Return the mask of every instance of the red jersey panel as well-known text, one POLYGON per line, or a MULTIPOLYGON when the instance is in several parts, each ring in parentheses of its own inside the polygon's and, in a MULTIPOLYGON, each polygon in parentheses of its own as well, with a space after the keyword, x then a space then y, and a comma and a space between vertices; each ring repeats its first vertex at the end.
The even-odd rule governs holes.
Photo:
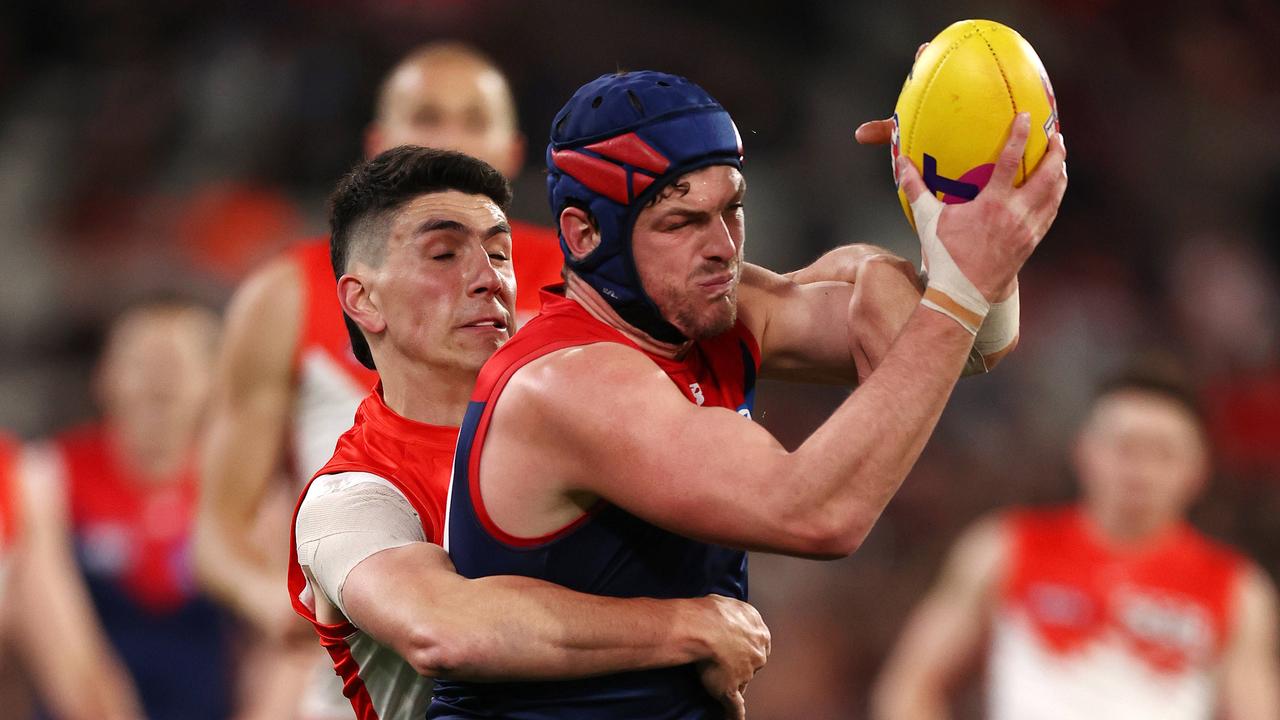
POLYGON ((537 314, 541 302, 539 292, 544 286, 562 283, 563 254, 561 250, 557 230, 516 220, 510 220, 513 244, 513 261, 517 286, 516 305, 518 320, 522 323, 537 314))
MULTIPOLYGON (((356 472, 373 474, 391 483, 406 497, 420 517, 425 537, 432 542, 440 544, 454 450, 458 433, 458 427, 429 425, 401 417, 385 405, 379 385, 360 405, 352 428, 339 438, 332 458, 313 478, 341 473, 356 472)), ((305 576, 298 562, 295 528, 298 511, 306 494, 305 488, 295 509, 290 539, 289 592, 294 609, 313 624, 322 645, 333 659, 335 671, 343 680, 344 695, 350 700, 359 720, 377 720, 382 717, 399 717, 386 706, 395 702, 394 688, 373 687, 381 676, 396 677, 394 668, 388 670, 389 651, 373 642, 351 623, 323 624, 318 621, 305 576)))
POLYGON ((18 538, 21 500, 18 494, 20 490, 16 474, 20 449, 20 442, 6 435, 0 433, 0 603, 4 599, 8 576, 8 569, 13 546, 18 538))
POLYGON ((16 474, 21 445, 17 440, 0 433, 0 561, 7 556, 7 551, 16 540, 19 532, 20 504, 18 481, 16 474))
POLYGON ((1010 544, 1009 565, 996 616, 991 668, 992 714, 996 718, 1034 717, 1207 717, 1213 698, 1213 671, 1232 626, 1231 605, 1244 562, 1238 554, 1208 539, 1184 523, 1137 547, 1117 547, 1106 544, 1080 508, 1015 512, 1006 521, 1010 544))
POLYGON ((85 569, 90 576, 109 577, 141 605, 156 613, 179 607, 196 595, 187 552, 197 495, 194 467, 189 463, 177 476, 149 483, 129 472, 113 445, 106 427, 95 423, 65 433, 54 440, 65 467, 67 497, 73 529, 78 539, 85 569))

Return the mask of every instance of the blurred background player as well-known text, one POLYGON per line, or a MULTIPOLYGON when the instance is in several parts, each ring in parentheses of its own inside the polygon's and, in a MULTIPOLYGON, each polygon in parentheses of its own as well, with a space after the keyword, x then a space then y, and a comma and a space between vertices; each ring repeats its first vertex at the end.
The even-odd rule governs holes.
POLYGON ((62 433, 29 452, 22 463, 24 545, 15 589, 18 617, 14 630, 39 679, 69 674, 86 662, 96 678, 85 688, 41 681, 49 710, 57 717, 134 717, 213 720, 230 715, 231 663, 226 625, 217 607, 197 591, 189 549, 197 496, 193 451, 206 406, 218 322, 214 313, 178 300, 142 303, 124 312, 111 326, 94 380, 101 419, 62 433), (48 635, 56 624, 72 634, 73 641, 48 635), (142 709, 131 695, 135 687, 142 709))
POLYGON ((45 710, 59 720, 135 720, 143 715, 133 684, 107 641, 96 618, 82 579, 77 572, 59 489, 23 479, 36 476, 42 452, 25 450, 17 439, 0 434, 0 609, 0 638, 8 652, 0 653, 0 672, 7 679, 0 688, 0 701, 7 717, 29 717, 31 698, 21 687, 11 686, 19 666, 33 683, 45 710))
MULTIPOLYGON (((213 411, 202 464, 203 497, 196 552, 201 578, 211 591, 250 622, 259 634, 276 644, 290 635, 300 639, 300 649, 265 658, 259 672, 250 673, 256 709, 266 717, 279 717, 299 688, 290 667, 311 666, 316 670, 303 704, 303 717, 316 719, 350 717, 350 709, 327 658, 317 652, 309 628, 294 615, 284 589, 287 558, 272 552, 287 550, 287 514, 300 486, 331 457, 337 437, 350 426, 357 406, 376 380, 376 374, 360 365, 352 353, 335 294, 327 238, 318 238, 299 246, 246 279, 230 305, 213 399, 213 411), (294 481, 272 503, 271 479, 286 468, 294 481), (262 527, 255 528, 267 506, 277 507, 262 527)), ((369 156, 405 144, 458 150, 487 161, 510 179, 520 171, 524 150, 511 92, 501 71, 480 52, 459 43, 437 43, 413 51, 392 70, 381 86, 374 120, 366 132, 365 150, 369 156)), ((554 231, 512 220, 513 250, 520 290, 516 311, 526 317, 536 311, 538 287, 559 281, 560 252, 554 231)))
POLYGON ((1076 440, 1073 457, 1082 497, 1076 505, 1011 511, 978 522, 958 541, 936 585, 913 614, 878 683, 874 705, 879 720, 931 720, 950 717, 948 691, 986 650, 988 716, 997 720, 1057 718, 1203 720, 1214 717, 1248 720, 1280 717, 1280 665, 1277 658, 1277 608, 1273 584, 1254 563, 1198 533, 1183 517, 1210 474, 1210 453, 1198 405, 1190 393, 1163 371, 1133 370, 1102 385, 1076 440))

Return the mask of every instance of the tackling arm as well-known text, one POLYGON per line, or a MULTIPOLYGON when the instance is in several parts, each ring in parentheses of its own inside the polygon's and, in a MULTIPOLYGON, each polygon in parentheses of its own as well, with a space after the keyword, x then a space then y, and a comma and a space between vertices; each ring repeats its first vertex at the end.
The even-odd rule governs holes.
POLYGON ((271 637, 282 637, 297 623, 288 604, 283 571, 268 569, 260 552, 250 544, 252 528, 272 478, 281 465, 289 410, 293 397, 292 359, 300 331, 301 279, 295 263, 279 259, 250 278, 238 292, 229 307, 213 393, 209 425, 201 456, 201 495, 195 535, 195 562, 201 580, 210 592, 271 637))
POLYGON ((373 554, 352 570, 342 592, 350 621, 391 646, 423 675, 475 680, 517 680, 562 679, 723 659, 729 648, 740 655, 745 649, 756 669, 763 664, 768 651, 768 632, 751 606, 723 597, 683 600, 624 599, 582 594, 533 578, 502 576, 467 579, 457 574, 442 547, 429 543, 419 542, 373 554))
POLYGON ((444 549, 424 541, 423 521, 398 491, 368 482, 349 484, 335 476, 333 485, 318 494, 314 484, 294 521, 298 560, 310 584, 318 620, 329 625, 345 617, 396 652, 423 676, 478 680, 526 680, 575 678, 608 673, 699 663, 704 685, 737 719, 743 716, 741 690, 767 659, 770 634, 753 607, 726 597, 666 600, 609 598, 579 593, 535 579, 505 576, 468 579, 458 576, 444 549))
POLYGON ((1277 612, 1276 590, 1270 580, 1256 567, 1249 567, 1240 581, 1234 602, 1236 623, 1224 654, 1222 671, 1221 692, 1224 716, 1230 720, 1251 720, 1280 717, 1280 659, 1278 655, 1277 612))
POLYGON ((998 521, 988 518, 974 526, 960 540, 947 562, 940 579, 908 619, 898 643, 889 656, 873 689, 872 708, 875 720, 943 720, 949 716, 946 693, 977 656, 986 637, 995 592, 1005 561, 1007 540, 998 521))

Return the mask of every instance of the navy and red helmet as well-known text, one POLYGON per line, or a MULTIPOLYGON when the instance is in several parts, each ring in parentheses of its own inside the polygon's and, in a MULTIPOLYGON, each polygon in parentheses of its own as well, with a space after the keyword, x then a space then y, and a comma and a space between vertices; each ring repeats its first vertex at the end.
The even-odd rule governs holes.
POLYGON ((688 339, 663 317, 640 283, 632 251, 631 236, 638 213, 662 189, 689 172, 713 165, 742 166, 741 138, 727 111, 703 89, 684 78, 651 70, 604 75, 580 87, 555 117, 546 154, 549 202, 557 223, 560 214, 570 203, 588 209, 595 219, 602 239, 599 246, 583 258, 573 259, 561 234, 561 246, 567 266, 599 292, 624 320, 659 340, 678 343, 688 339))

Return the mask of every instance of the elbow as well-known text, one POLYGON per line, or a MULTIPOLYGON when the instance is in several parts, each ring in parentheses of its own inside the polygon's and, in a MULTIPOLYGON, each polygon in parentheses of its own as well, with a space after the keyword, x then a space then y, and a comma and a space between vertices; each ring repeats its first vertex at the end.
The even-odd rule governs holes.
POLYGON ((414 628, 410 631, 409 648, 404 654, 405 659, 419 675, 431 679, 463 676, 471 665, 474 654, 461 637, 453 637, 437 628, 425 624, 414 628))
POLYGON ((869 532, 874 521, 868 522, 862 518, 862 513, 819 509, 805 517, 797 518, 790 530, 789 534, 796 544, 795 553, 811 559, 832 560, 847 557, 859 549, 869 532))

